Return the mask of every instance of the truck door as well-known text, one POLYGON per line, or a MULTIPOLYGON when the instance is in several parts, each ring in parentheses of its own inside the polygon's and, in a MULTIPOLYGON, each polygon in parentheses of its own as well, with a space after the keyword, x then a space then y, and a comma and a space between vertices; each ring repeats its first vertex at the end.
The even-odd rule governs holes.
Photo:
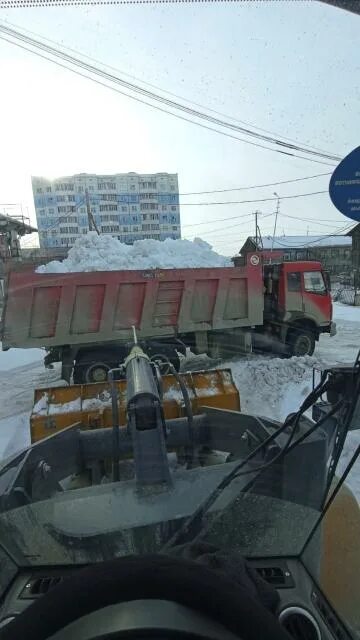
POLYGON ((303 300, 301 271, 293 269, 288 271, 287 270, 285 284, 285 299, 286 301, 285 306, 287 314, 290 314, 292 319, 294 319, 303 314, 303 300))
POLYGON ((318 326, 325 326, 329 325, 332 317, 332 304, 330 292, 327 289, 324 277, 322 271, 319 269, 314 271, 304 270, 302 274, 303 278, 303 310, 306 317, 313 319, 318 326))

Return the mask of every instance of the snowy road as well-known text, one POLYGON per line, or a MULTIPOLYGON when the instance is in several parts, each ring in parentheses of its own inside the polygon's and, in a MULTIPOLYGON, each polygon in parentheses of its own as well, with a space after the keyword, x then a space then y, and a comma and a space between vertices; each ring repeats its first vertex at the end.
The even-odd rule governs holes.
MULTIPOLYGON (((231 367, 235 382, 239 389, 243 411, 262 414, 277 419, 284 419, 287 414, 297 409, 300 403, 311 387, 313 365, 334 364, 344 362, 353 362, 360 345, 360 307, 351 307, 335 302, 334 309, 334 318, 337 323, 337 335, 331 338, 327 335, 322 336, 313 357, 285 359, 257 356, 230 361, 221 365, 231 367)), ((24 350, 18 349, 0 353, 0 459, 11 455, 29 443, 29 417, 33 402, 34 388, 59 384, 60 379, 59 368, 52 370, 46 370, 42 363, 44 352, 38 349, 24 350)), ((350 433, 343 460, 348 458, 360 438, 360 432, 350 433)), ((203 357, 198 357, 189 362, 189 369, 208 367, 212 362, 203 357)), ((356 487, 360 491, 360 478, 356 487)))

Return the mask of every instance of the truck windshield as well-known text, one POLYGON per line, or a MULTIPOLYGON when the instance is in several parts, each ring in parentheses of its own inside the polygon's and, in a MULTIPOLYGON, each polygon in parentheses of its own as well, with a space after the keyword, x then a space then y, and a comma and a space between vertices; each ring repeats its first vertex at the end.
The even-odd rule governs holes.
POLYGON ((323 275, 319 270, 319 272, 313 271, 308 271, 310 272, 305 271, 303 275, 304 277, 304 287, 305 291, 315 293, 326 293, 326 287, 323 275))

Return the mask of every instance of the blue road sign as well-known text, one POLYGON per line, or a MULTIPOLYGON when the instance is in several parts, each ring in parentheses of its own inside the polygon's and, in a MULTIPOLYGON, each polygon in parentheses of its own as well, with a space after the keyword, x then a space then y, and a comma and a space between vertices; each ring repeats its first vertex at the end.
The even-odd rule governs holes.
POLYGON ((331 200, 336 208, 347 217, 358 222, 360 221, 360 146, 355 149, 343 159, 334 171, 331 177, 329 185, 329 192, 331 200))

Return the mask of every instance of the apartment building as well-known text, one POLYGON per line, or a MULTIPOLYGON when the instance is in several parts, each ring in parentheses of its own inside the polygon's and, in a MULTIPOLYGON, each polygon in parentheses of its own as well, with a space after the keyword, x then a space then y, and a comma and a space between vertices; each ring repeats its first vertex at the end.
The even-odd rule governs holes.
POLYGON ((50 180, 43 177, 32 177, 32 186, 41 248, 72 247, 79 235, 88 233, 89 225, 85 196, 87 190, 91 212, 100 233, 115 236, 121 241, 130 244, 139 239, 152 238, 159 240, 181 238, 178 179, 177 174, 160 173, 154 174, 127 173, 111 175, 79 174, 50 180))

